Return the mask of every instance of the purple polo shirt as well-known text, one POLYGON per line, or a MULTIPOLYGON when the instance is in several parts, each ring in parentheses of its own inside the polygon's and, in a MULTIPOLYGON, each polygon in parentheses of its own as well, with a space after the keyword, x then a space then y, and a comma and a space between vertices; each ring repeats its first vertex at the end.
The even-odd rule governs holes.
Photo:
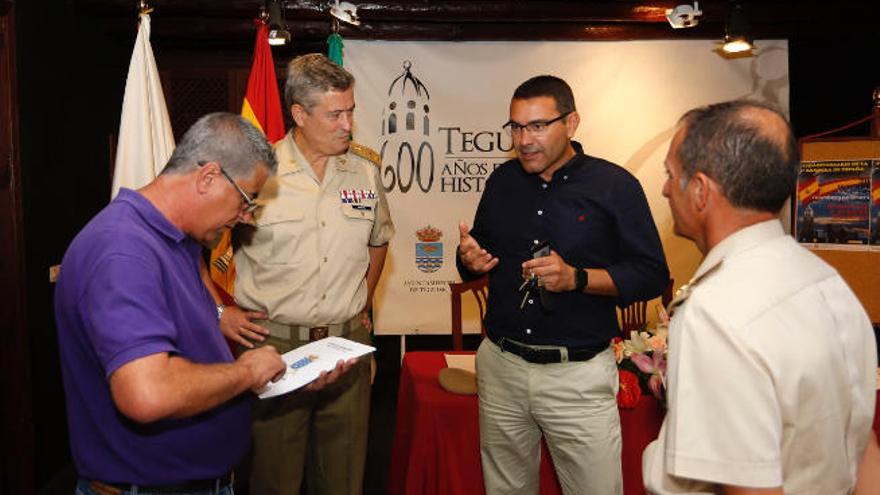
POLYGON ((215 305, 199 277, 200 246, 173 225, 143 196, 126 188, 77 235, 65 254, 55 293, 55 309, 72 453, 80 477, 111 482, 157 485, 217 477, 232 470, 249 446, 250 412, 247 393, 208 412, 186 419, 167 419, 143 426, 122 415, 113 402, 108 383, 113 372, 127 363, 149 355, 166 352, 183 357, 195 363, 226 363, 234 360, 217 326, 215 305))

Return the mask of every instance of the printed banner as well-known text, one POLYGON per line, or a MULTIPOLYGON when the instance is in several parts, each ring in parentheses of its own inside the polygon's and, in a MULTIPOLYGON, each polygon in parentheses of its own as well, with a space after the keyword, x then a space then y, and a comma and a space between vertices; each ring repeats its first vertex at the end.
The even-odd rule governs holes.
MULTIPOLYGON (((503 130, 513 89, 534 75, 550 74, 562 77, 572 86, 581 120, 575 139, 582 143, 587 153, 613 161, 630 170, 642 183, 665 244, 672 235, 670 213, 661 192, 665 176, 663 160, 678 120, 684 112, 699 105, 739 98, 764 100, 788 111, 788 49, 786 41, 761 41, 757 57, 727 60, 717 55, 714 41, 558 42, 397 42, 346 40, 346 66, 355 76, 356 113, 355 140, 379 151, 383 157, 381 174, 396 228, 375 300, 375 329, 380 334, 449 333, 451 327, 449 283, 459 281, 455 265, 459 220, 470 225, 487 179, 495 168, 513 156, 512 140, 503 130)), ((464 332, 479 332, 476 304, 465 296, 464 332)), ((694 269, 699 254, 694 251, 693 260, 669 257, 673 274, 679 262, 682 271, 694 269)))
POLYGON ((872 176, 871 189, 871 207, 870 218, 873 219, 871 226, 871 237, 870 244, 876 248, 880 248, 880 161, 875 160, 872 176))
POLYGON ((875 223, 875 233, 871 233, 871 218, 876 218, 876 205, 872 198, 872 176, 876 178, 877 161, 867 160, 839 160, 835 161, 824 161, 802 162, 797 187, 796 238, 803 243, 837 245, 864 246, 877 236, 875 223))

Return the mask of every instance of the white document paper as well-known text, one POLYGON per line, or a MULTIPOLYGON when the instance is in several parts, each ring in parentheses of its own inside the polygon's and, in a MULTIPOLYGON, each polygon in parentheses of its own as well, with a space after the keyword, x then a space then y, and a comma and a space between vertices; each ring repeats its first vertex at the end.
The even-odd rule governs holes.
POLYGON ((281 355, 287 366, 284 376, 277 382, 270 382, 267 386, 258 396, 263 399, 285 394, 304 386, 318 378, 321 372, 333 370, 339 360, 347 360, 365 355, 375 351, 374 347, 365 345, 340 337, 329 337, 307 344, 281 355))
POLYGON ((457 368, 476 373, 475 364, 475 354, 445 354, 446 365, 450 368, 457 368))

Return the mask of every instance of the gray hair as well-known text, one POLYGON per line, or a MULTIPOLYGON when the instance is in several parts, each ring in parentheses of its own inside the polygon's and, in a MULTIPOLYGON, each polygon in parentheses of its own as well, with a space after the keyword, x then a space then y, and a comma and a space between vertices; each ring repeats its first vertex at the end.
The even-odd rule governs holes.
POLYGON ((738 100, 715 104, 691 110, 684 115, 679 122, 685 126, 685 137, 679 149, 677 158, 681 164, 684 178, 683 185, 697 172, 702 172, 720 185, 723 192, 733 206, 768 212, 778 212, 792 193, 796 181, 799 162, 799 151, 788 121, 779 110, 762 102, 738 100), (770 112, 769 119, 756 117, 757 113, 770 112))
POLYGON ((285 88, 285 104, 288 111, 293 104, 301 104, 309 113, 317 103, 318 96, 329 91, 346 91, 354 85, 354 77, 347 71, 322 54, 314 53, 296 57, 288 64, 285 88))
POLYGON ((272 175, 277 168, 277 162, 272 148, 261 131, 239 115, 223 112, 218 112, 203 116, 187 130, 160 175, 178 175, 187 173, 210 161, 217 161, 232 178, 251 178, 257 166, 264 165, 272 175))

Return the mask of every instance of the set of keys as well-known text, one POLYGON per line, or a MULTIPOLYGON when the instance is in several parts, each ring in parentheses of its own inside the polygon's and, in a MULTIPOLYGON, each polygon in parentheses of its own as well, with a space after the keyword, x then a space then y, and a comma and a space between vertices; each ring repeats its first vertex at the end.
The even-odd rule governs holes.
POLYGON ((539 282, 537 275, 532 275, 531 277, 527 278, 519 288, 518 291, 523 292, 523 297, 520 306, 520 310, 524 310, 525 305, 531 298, 533 293, 537 293, 539 290, 538 282, 539 282))

